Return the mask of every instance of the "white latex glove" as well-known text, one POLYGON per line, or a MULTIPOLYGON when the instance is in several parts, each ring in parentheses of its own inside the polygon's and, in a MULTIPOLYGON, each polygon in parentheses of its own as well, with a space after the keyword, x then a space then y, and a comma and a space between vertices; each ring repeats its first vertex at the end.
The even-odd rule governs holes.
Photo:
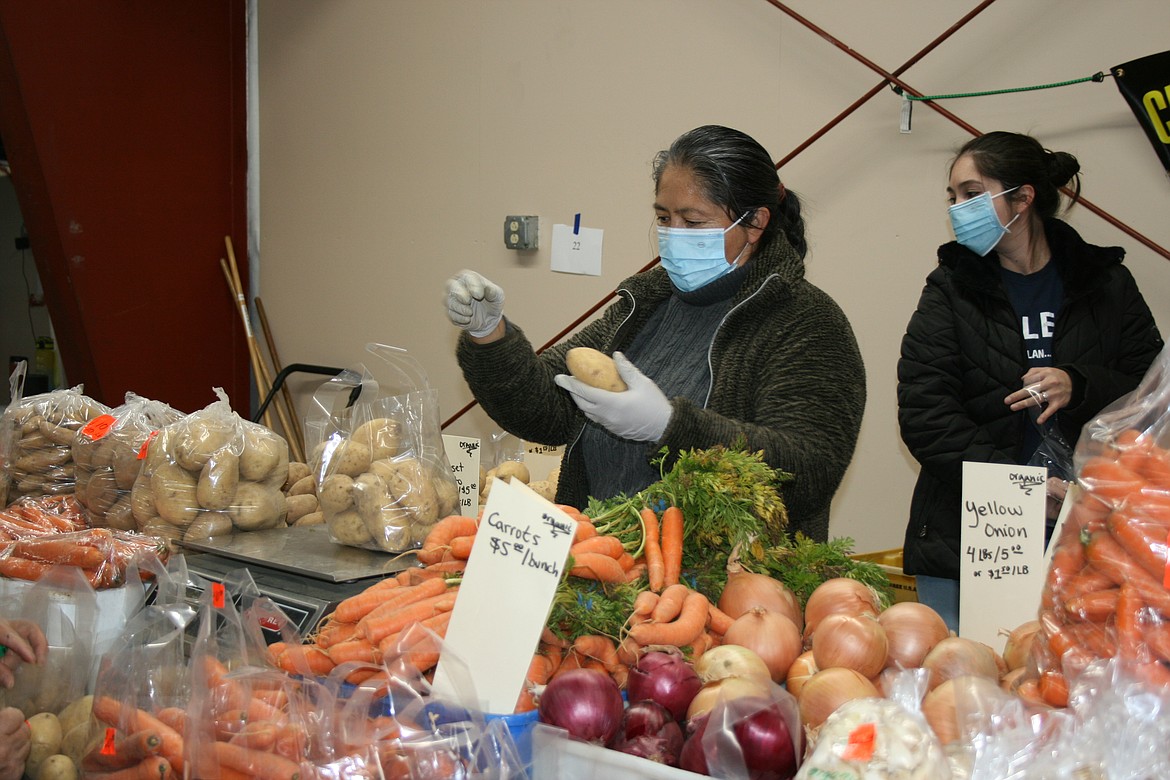
POLYGON ((504 290, 474 271, 462 270, 446 282, 446 294, 447 314, 452 323, 468 332, 472 337, 483 337, 489 335, 494 331, 502 318, 502 308, 504 301, 504 290))
POLYGON ((629 388, 621 392, 612 392, 592 387, 567 374, 557 375, 554 380, 557 385, 568 391, 577 405, 586 416, 619 437, 640 442, 657 441, 665 431, 673 410, 669 401, 654 381, 645 376, 621 352, 615 352, 613 356, 618 373, 629 388))

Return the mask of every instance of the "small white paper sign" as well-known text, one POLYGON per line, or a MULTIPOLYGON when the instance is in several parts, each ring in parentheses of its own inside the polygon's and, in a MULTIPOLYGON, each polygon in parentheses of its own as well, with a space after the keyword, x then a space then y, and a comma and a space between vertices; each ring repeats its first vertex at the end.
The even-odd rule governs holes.
MULTIPOLYGON (((576 527, 574 520, 518 480, 506 482, 494 478, 445 637, 445 648, 465 665, 485 713, 512 714, 562 575, 576 527)), ((455 684, 441 657, 434 678, 434 690, 438 694, 460 699, 455 684)))
POLYGON ((479 483, 481 446, 478 438, 456 436, 443 434, 444 450, 457 483, 459 504, 457 512, 466 517, 477 517, 480 489, 479 483))
POLYGON ((1044 579, 1046 485, 1047 473, 1044 467, 964 462, 961 518, 959 635, 995 647, 1002 644, 1001 628, 1010 630, 1037 616, 1044 579))
POLYGON ((551 270, 559 272, 599 276, 601 272, 603 229, 579 227, 575 234, 573 227, 565 224, 554 224, 552 236, 551 261, 551 270))

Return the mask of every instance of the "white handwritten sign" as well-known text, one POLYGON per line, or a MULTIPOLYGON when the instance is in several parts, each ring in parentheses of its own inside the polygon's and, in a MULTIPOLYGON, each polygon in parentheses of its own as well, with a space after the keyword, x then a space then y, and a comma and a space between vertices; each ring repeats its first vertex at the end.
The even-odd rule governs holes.
POLYGON ((960 556, 960 635, 996 648, 1002 645, 1001 629, 1009 630, 1037 617, 1044 575, 1046 483, 1047 473, 1044 467, 965 462, 963 468, 960 556))
POLYGON ((478 513, 480 487, 479 483, 481 446, 478 438, 461 437, 444 434, 443 439, 445 452, 456 480, 459 500, 458 514, 468 517, 476 517, 478 513))
MULTIPOLYGON (((496 714, 512 714, 562 575, 576 527, 574 520, 518 480, 505 482, 494 478, 445 638, 444 654, 453 653, 452 667, 465 666, 485 712, 496 714)), ((435 673, 434 688, 441 695, 457 695, 460 668, 450 669, 442 656, 435 673)))
POLYGON ((595 228, 574 227, 564 224, 554 224, 553 228, 550 265, 551 271, 597 276, 601 275, 603 235, 604 230, 595 228))

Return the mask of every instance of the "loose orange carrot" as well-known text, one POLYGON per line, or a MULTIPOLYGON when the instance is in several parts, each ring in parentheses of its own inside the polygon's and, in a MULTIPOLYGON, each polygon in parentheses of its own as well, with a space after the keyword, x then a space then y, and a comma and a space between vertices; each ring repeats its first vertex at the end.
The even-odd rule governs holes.
POLYGON ((574 542, 579 542, 598 535, 599 533, 592 521, 583 516, 576 518, 576 528, 574 536, 574 542))
POLYGON ((691 660, 697 659, 710 649, 719 645, 720 641, 718 637, 708 631, 703 631, 691 644, 691 660))
POLYGON ((297 674, 308 674, 314 676, 323 676, 328 674, 337 664, 332 660, 327 651, 313 645, 292 645, 278 655, 275 664, 280 669, 297 674))
POLYGON ((652 623, 665 623, 675 620, 681 612, 686 598, 691 591, 686 585, 675 583, 666 587, 662 592, 650 616, 652 623))
POLYGON ((625 582, 630 584, 634 583, 638 583, 642 581, 646 578, 646 565, 644 560, 635 561, 633 566, 626 571, 625 582))
POLYGON ((375 645, 388 635, 399 632, 413 622, 420 621, 444 611, 449 611, 454 608, 458 591, 456 587, 443 592, 405 605, 393 612, 374 618, 375 612, 359 621, 359 632, 369 642, 375 645))
POLYGON ((627 635, 619 644, 617 648, 617 654, 619 662, 623 665, 628 667, 636 664, 641 657, 642 653, 642 648, 634 638, 627 635))
POLYGON ((617 537, 606 535, 599 535, 594 537, 574 543, 570 549, 570 553, 575 558, 584 553, 598 553, 616 559, 626 552, 621 542, 617 537))
POLYGON ((690 646, 704 630, 708 613, 709 601, 703 594, 697 591, 691 591, 684 602, 682 610, 677 619, 668 623, 645 623, 634 626, 630 629, 630 634, 640 645, 672 645, 676 647, 690 646))
POLYGON ((357 623, 342 622, 334 620, 317 632, 314 640, 318 647, 326 649, 333 644, 353 638, 359 633, 359 628, 357 623))
POLYGON ((635 598, 633 606, 632 617, 645 618, 637 622, 644 622, 649 619, 660 597, 659 594, 651 590, 641 591, 635 598))
POLYGON ((266 752, 224 742, 218 741, 213 744, 216 759, 222 766, 246 773, 253 777, 263 780, 300 780, 300 764, 275 753, 266 752))
POLYGON ((645 560, 650 589, 655 592, 661 591, 665 584, 665 567, 660 539, 659 522, 656 514, 653 509, 646 507, 640 511, 642 521, 644 541, 643 553, 645 560))
POLYGON ((125 704, 110 696, 96 696, 93 701, 92 710, 94 716, 105 723, 120 729, 126 733, 133 733, 147 729, 155 731, 161 740, 159 753, 170 762, 171 767, 177 772, 181 772, 183 764, 183 738, 180 733, 152 714, 130 704, 125 704))
POLYGON ((584 658, 600 662, 609 674, 619 663, 615 644, 612 639, 603 635, 593 634, 586 634, 578 637, 573 644, 573 650, 578 653, 584 658))
POLYGON ((333 613, 333 621, 340 623, 355 623, 384 601, 387 591, 398 587, 402 584, 394 577, 388 577, 372 585, 361 592, 346 598, 339 602, 333 613))
POLYGON ((682 510, 676 506, 669 506, 663 512, 661 522, 661 545, 663 553, 665 574, 664 579, 665 586, 680 582, 683 551, 684 525, 682 510))
POLYGON ((531 661, 525 678, 525 682, 514 709, 514 713, 529 712, 537 707, 533 690, 534 686, 545 685, 551 677, 553 670, 550 658, 542 653, 535 653, 531 661))
POLYGON ((435 577, 425 580, 417 585, 400 587, 386 592, 382 603, 371 611, 359 621, 359 629, 365 634, 365 625, 376 624, 405 606, 445 592, 448 587, 444 579, 435 577))
POLYGON ((455 559, 432 564, 428 565, 423 571, 423 576, 444 578, 451 575, 461 573, 466 569, 467 561, 455 559))
POLYGON ((382 657, 376 646, 363 636, 332 645, 326 652, 330 660, 336 667, 345 663, 354 661, 372 664, 381 663, 382 657))
POLYGON ((626 581, 630 581, 630 574, 636 567, 637 563, 633 557, 629 552, 623 552, 616 560, 622 568, 627 574, 626 581))
POLYGON ((450 551, 453 557, 458 560, 468 560, 471 554, 475 541, 475 534, 454 537, 450 543, 450 551))
POLYGON ((442 553, 449 548, 451 542, 455 537, 474 534, 478 528, 478 521, 474 518, 458 515, 452 515, 441 519, 432 527, 417 554, 418 561, 425 565, 439 562, 442 557, 442 553))
POLYGON ((710 604, 709 609, 707 625, 710 631, 720 636, 724 635, 734 621, 735 620, 721 610, 715 604, 710 604))
POLYGON ((624 583, 627 578, 626 572, 614 558, 600 553, 583 553, 573 557, 574 566, 569 570, 572 575, 605 583, 624 583))
POLYGON ((162 742, 157 733, 149 729, 144 729, 129 735, 121 735, 111 726, 106 738, 93 747, 81 760, 81 768, 87 770, 107 771, 126 768, 139 763, 148 756, 157 755, 160 751, 162 742))
MULTIPOLYGON (((451 611, 445 611, 408 625, 401 631, 384 637, 378 645, 378 651, 385 659, 389 660, 394 657, 420 649, 428 653, 435 644, 425 632, 415 630, 417 626, 431 631, 441 638, 444 636, 452 615, 451 611)), ((420 670, 430 667, 422 667, 420 670)))

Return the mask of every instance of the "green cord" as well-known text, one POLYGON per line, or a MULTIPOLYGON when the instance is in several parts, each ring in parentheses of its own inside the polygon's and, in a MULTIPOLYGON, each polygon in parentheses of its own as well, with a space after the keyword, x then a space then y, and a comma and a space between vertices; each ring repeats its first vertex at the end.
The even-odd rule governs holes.
POLYGON ((967 93, 944 94, 921 96, 906 95, 902 88, 895 85, 892 86, 893 90, 905 99, 913 101, 924 101, 983 96, 1030 91, 1060 87, 1091 81, 1102 82, 1107 74, 1099 72, 1091 76, 1062 82, 1023 87, 967 93))

